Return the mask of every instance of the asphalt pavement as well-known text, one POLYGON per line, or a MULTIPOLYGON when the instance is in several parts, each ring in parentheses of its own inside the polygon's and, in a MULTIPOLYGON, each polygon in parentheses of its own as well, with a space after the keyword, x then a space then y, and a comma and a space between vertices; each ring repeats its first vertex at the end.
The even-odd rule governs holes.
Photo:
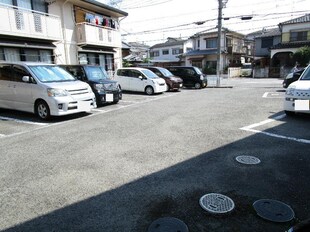
POLYGON ((181 220, 187 225, 189 232, 225 231, 251 232, 284 232, 299 221, 310 218, 310 155, 310 119, 308 115, 298 115, 294 117, 286 117, 282 109, 284 92, 281 85, 282 81, 277 79, 267 79, 238 78, 226 80, 223 84, 232 88, 207 88, 199 90, 189 89, 150 96, 132 93, 124 93, 123 100, 116 105, 109 105, 98 108, 90 114, 84 114, 61 118, 56 118, 48 122, 37 121, 32 115, 13 111, 0 110, 0 230, 8 232, 13 231, 65 231, 146 232, 153 221, 163 217, 173 217, 181 220), (295 218, 287 222, 272 222, 258 216, 252 204, 260 199, 273 199, 288 204, 294 212, 295 218), (199 204, 200 197, 209 193, 220 193, 232 199, 235 206, 229 213, 216 214, 205 211, 199 204), (260 163, 249 165, 237 162, 236 157, 244 155, 259 158, 260 163))

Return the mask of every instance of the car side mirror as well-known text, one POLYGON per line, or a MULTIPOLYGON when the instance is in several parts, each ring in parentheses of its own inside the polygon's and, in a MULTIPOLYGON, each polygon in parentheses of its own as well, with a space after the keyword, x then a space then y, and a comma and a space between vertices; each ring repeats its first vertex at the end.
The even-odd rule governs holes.
POLYGON ((23 76, 22 79, 23 82, 29 83, 30 81, 30 77, 28 76, 23 76))
POLYGON ((137 77, 140 79, 143 80, 144 79, 141 75, 137 77))

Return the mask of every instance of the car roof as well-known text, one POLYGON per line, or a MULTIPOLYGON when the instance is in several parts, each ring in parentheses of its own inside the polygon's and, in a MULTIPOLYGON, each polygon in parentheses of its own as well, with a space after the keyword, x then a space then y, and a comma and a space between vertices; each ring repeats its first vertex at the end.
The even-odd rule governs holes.
POLYGON ((19 65, 34 66, 32 65, 39 66, 37 65, 47 66, 45 65, 52 66, 56 66, 56 64, 47 63, 39 62, 28 62, 18 61, 14 62, 4 61, 0 61, 0 64, 4 64, 19 65))
POLYGON ((140 71, 145 70, 149 70, 147 68, 133 67, 125 67, 123 68, 118 68, 118 70, 138 70, 140 71))
POLYGON ((80 66, 87 67, 102 67, 104 66, 97 65, 83 64, 59 64, 59 66, 73 66, 82 67, 80 66))
POLYGON ((167 68, 194 68, 197 66, 170 66, 167 68))

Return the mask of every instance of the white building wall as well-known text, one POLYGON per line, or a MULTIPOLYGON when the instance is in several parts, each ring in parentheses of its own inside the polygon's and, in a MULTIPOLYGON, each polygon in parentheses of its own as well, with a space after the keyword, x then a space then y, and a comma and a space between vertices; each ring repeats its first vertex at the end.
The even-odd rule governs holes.
POLYGON ((75 30, 75 26, 73 10, 73 4, 69 2, 66 2, 62 0, 57 0, 57 1, 49 5, 49 12, 56 15, 60 15, 63 33, 63 40, 56 44, 55 55, 56 56, 55 63, 60 64, 77 64, 78 62, 77 56, 76 41, 77 40, 75 30))
POLYGON ((305 23, 293 24, 283 25, 282 32, 283 33, 287 33, 291 31, 298 30, 310 30, 310 21, 309 23, 305 23))

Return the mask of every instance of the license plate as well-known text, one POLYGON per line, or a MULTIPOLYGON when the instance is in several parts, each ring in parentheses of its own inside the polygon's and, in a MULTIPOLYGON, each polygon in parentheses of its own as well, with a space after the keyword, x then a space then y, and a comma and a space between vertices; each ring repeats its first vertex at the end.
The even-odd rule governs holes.
POLYGON ((295 100, 295 110, 297 111, 301 111, 310 110, 310 100, 295 100))
POLYGON ((113 94, 106 94, 106 102, 113 102, 113 94))
POLYGON ((78 110, 83 111, 90 111, 90 102, 88 101, 79 101, 78 104, 78 110))

